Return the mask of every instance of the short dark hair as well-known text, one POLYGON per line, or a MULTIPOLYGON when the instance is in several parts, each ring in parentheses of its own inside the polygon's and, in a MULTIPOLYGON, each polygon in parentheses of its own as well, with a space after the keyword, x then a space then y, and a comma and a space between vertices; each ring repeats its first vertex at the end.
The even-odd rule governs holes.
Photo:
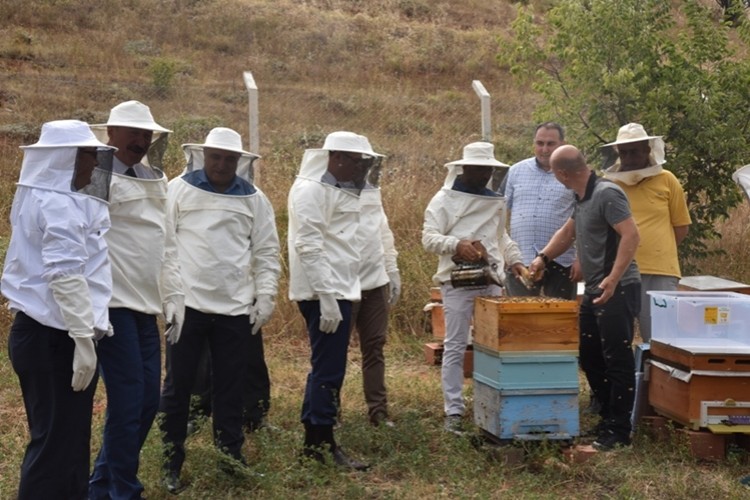
POLYGON ((535 135, 541 128, 548 129, 553 129, 557 130, 559 135, 560 141, 564 141, 565 134, 564 129, 561 125, 555 122, 549 121, 538 125, 535 130, 535 135))

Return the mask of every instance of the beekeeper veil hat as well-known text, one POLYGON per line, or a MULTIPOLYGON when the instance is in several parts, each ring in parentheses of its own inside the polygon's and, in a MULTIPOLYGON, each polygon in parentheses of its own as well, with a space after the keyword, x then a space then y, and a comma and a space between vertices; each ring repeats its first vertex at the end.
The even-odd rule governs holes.
POLYGON ((115 148, 98 140, 87 123, 76 120, 57 120, 43 124, 39 139, 36 143, 20 147, 24 150, 24 157, 20 174, 19 185, 67 193, 74 192, 88 195, 107 201, 109 196, 109 188, 112 169, 112 158, 115 148))
MULTIPOLYGON (((486 166, 490 166, 496 168, 509 168, 509 165, 497 160, 494 155, 494 147, 493 143, 480 141, 471 143, 463 147, 463 156, 460 160, 456 160, 445 164, 445 166, 448 170, 444 185, 446 187, 451 188, 459 175, 463 174, 463 166, 467 165, 486 166)), ((486 188, 492 189, 492 176, 486 188)))
POLYGON ((172 131, 156 123, 148 106, 138 101, 132 100, 118 104, 111 109, 107 124, 96 124, 91 126, 98 139, 104 142, 108 142, 107 127, 120 126, 148 130, 153 132, 151 144, 142 162, 151 167, 161 170, 163 163, 163 156, 166 150, 168 137, 172 131))
POLYGON ((203 144, 191 143, 183 144, 182 147, 187 162, 186 171, 187 173, 204 168, 205 164, 204 148, 211 148, 234 152, 240 154, 236 175, 252 183, 254 178, 253 167, 253 163, 261 156, 243 149, 242 144, 241 135, 237 132, 230 128, 222 127, 216 127, 209 132, 203 144))

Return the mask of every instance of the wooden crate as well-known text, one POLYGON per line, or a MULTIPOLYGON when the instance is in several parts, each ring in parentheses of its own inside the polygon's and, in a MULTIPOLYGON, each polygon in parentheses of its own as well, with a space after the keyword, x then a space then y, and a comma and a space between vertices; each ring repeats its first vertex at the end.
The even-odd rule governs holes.
MULTIPOLYGON (((425 362, 430 365, 441 365, 444 348, 442 342, 429 342, 424 345, 425 362)), ((464 357, 463 369, 465 378, 472 378, 474 369, 474 363, 473 346, 468 344, 464 357)))
POLYGON ((579 339, 578 328, 578 303, 574 301, 557 299, 525 297, 521 298, 509 297, 477 297, 475 301, 474 320, 474 343, 496 352, 533 351, 577 351, 579 339))
MULTIPOLYGON (((663 362, 667 370, 649 361, 648 401, 657 414, 667 417, 693 430, 701 429, 701 410, 703 401, 717 401, 732 400, 738 402, 747 402, 750 398, 750 375, 746 372, 738 372, 733 376, 720 376, 704 374, 699 371, 693 371, 690 378, 687 382, 672 375, 669 370, 679 368, 663 362)), ((750 415, 750 407, 738 407, 732 408, 719 408, 711 410, 710 414, 720 414, 730 416, 741 416, 750 415)))
POLYGON ((445 324, 444 311, 440 287, 432 287, 429 289, 430 297, 430 301, 425 308, 426 311, 429 310, 429 330, 434 340, 442 342, 445 337, 445 324))
POLYGON ((431 317, 431 327, 432 335, 434 339, 442 341, 445 337, 445 322, 443 304, 433 304, 430 311, 431 317))

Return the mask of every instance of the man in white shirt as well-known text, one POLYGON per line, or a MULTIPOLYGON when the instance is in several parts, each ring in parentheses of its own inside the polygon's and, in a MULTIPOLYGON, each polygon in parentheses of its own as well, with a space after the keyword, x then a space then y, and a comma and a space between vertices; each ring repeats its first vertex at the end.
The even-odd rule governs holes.
POLYGON ((166 177, 159 167, 159 155, 170 131, 155 122, 148 107, 138 101, 127 101, 114 107, 106 124, 92 126, 93 130, 118 149, 114 160, 110 202, 111 229, 106 236, 112 263, 113 291, 109 315, 115 334, 100 341, 97 347, 101 373, 107 392, 107 406, 102 443, 90 480, 89 499, 127 499, 140 497, 144 489, 137 476, 140 453, 158 409, 161 375, 161 343, 156 316, 163 312, 170 327, 165 334, 171 344, 179 339, 184 311, 184 299, 177 260, 167 258, 168 248, 174 244, 174 232, 166 218, 166 177))
POLYGON ((107 204, 113 149, 97 140, 86 123, 74 120, 61 120, 43 124, 39 142, 24 148, 24 158, 10 216, 12 230, 2 276, 2 292, 15 316, 8 341, 9 357, 20 383, 31 437, 22 462, 18 498, 24 500, 55 498, 87 498, 93 399, 97 384, 95 339, 111 333, 107 308, 111 295, 111 269, 104 237, 110 226, 107 204))

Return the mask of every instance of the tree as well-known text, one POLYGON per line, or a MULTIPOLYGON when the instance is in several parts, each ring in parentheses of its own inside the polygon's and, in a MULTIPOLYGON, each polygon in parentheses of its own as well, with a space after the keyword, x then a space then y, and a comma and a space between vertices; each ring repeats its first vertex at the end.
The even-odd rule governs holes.
POLYGON ((738 48, 747 50, 747 23, 740 23, 736 30, 712 17, 712 12, 697 0, 676 3, 668 0, 561 0, 538 23, 530 9, 521 8, 512 26, 513 35, 509 41, 501 41, 498 61, 519 78, 532 82, 533 88, 545 99, 533 114, 538 121, 553 119, 567 125, 569 142, 576 144, 592 161, 597 158, 599 146, 614 139, 620 126, 629 122, 641 122, 652 135, 663 135, 667 145, 667 167, 679 178, 686 190, 693 223, 689 236, 680 248, 684 268, 691 271, 695 262, 710 255, 705 241, 719 236, 714 227, 716 221, 727 216, 730 209, 740 203, 740 194, 731 179, 731 173, 750 159, 750 146, 746 140, 750 118, 747 107, 750 97, 750 62, 735 55, 738 48))

